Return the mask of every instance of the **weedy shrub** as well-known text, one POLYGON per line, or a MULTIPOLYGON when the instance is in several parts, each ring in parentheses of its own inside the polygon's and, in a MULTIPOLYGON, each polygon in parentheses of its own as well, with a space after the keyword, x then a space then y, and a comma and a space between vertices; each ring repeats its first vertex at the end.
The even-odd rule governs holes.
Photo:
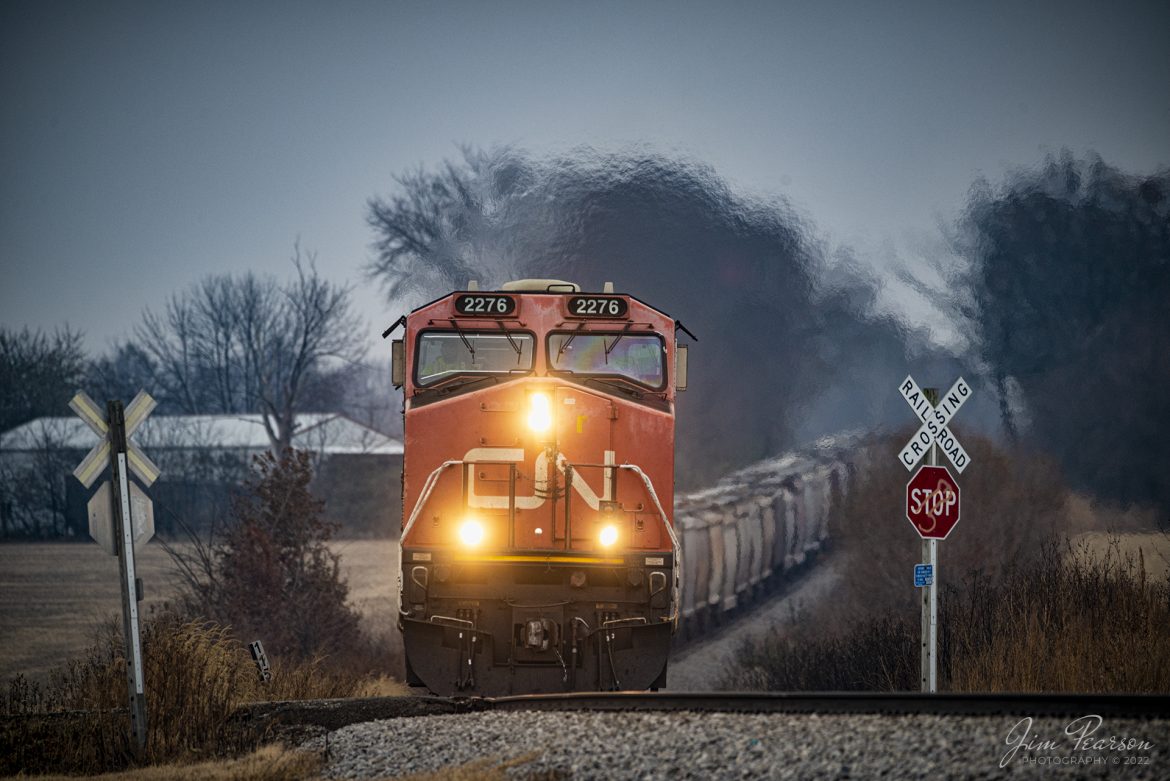
POLYGON ((903 616, 889 614, 857 626, 854 630, 840 635, 811 636, 806 632, 772 632, 759 639, 750 640, 741 647, 734 669, 720 688, 750 691, 895 691, 916 688, 918 683, 918 622, 903 616))
MULTIPOLYGON (((1052 544, 1037 555, 1009 569, 997 579, 975 572, 960 587, 946 587, 939 598, 939 689, 954 691, 1017 691, 1170 693, 1170 579, 1153 583, 1147 578, 1143 563, 1115 555, 1072 552, 1052 544)), ((808 691, 910 691, 919 690, 920 622, 918 611, 888 611, 830 636, 808 627, 812 617, 804 616, 791 627, 775 630, 739 649, 738 668, 723 682, 726 689, 808 691)))
POLYGON ((1170 579, 1150 581, 1143 561, 1121 555, 1116 546, 1103 554, 1051 545, 1025 567, 1015 568, 997 583, 985 578, 971 578, 960 595, 946 594, 939 617, 946 622, 948 687, 956 691, 1046 691, 1170 693, 1170 579))
MULTIPOLYGON (((1147 576, 1143 561, 1123 556, 1118 548, 1104 555, 1045 543, 1073 530, 1067 517, 1071 499, 1055 464, 1035 454, 1001 448, 982 436, 961 434, 974 465, 962 477, 962 520, 940 548, 939 665, 940 687, 959 691, 1091 691, 1170 692, 1170 579, 1154 582, 1147 576)), ((741 647, 736 668, 723 683, 729 688, 776 690, 919 690, 920 592, 909 584, 913 565, 920 561, 921 541, 904 515, 907 473, 894 456, 911 432, 905 431, 874 443, 869 450, 873 455, 854 480, 833 518, 831 534, 838 553, 822 566, 840 566, 844 578, 832 601, 741 647)))
POLYGON ((148 695, 148 744, 140 754, 130 735, 124 643, 119 625, 108 623, 87 653, 53 674, 43 687, 19 680, 10 686, 5 716, 9 716, 0 735, 0 764, 6 772, 24 771, 93 772, 122 768, 134 760, 152 762, 242 748, 227 731, 226 724, 241 695, 253 687, 248 655, 223 627, 185 620, 166 611, 143 622, 144 687, 148 695))
POLYGON ((266 736, 252 732, 231 717, 241 705, 257 701, 400 695, 408 693, 403 685, 368 670, 377 667, 382 657, 374 645, 359 645, 347 664, 333 664, 324 656, 301 661, 281 658, 272 659, 272 681, 262 683, 247 648, 225 627, 209 622, 188 620, 166 609, 149 617, 143 624, 144 679, 148 711, 148 742, 144 752, 139 752, 130 734, 124 643, 119 623, 105 624, 92 648, 38 685, 19 676, 10 682, 6 698, 0 702, 0 774, 23 772, 96 773, 139 765, 178 761, 188 763, 211 757, 225 757, 256 748, 266 736))
MULTIPOLYGON (((1065 532, 1068 495, 1056 464, 1033 453, 1002 448, 984 436, 962 431, 958 434, 972 459, 972 466, 961 475, 962 517, 945 542, 939 545, 939 568, 943 582, 957 582, 974 570, 996 580, 1014 565, 1037 554, 1046 540, 1059 539, 1065 532)), ((915 611, 919 594, 908 583, 914 564, 921 562, 921 539, 905 516, 907 472, 895 456, 914 431, 908 429, 874 442, 867 450, 872 455, 853 480, 830 524, 830 533, 844 578, 838 592, 817 623, 824 628, 841 627, 889 609, 915 611)))
POLYGON ((346 602, 348 588, 340 574, 340 558, 327 545, 338 527, 323 518, 324 503, 308 490, 313 475, 308 451, 287 450, 278 458, 267 452, 253 458, 253 469, 244 493, 233 500, 233 518, 218 541, 206 542, 193 538, 193 551, 169 550, 184 578, 184 611, 234 627, 238 637, 261 638, 270 654, 301 661, 347 653, 363 643, 358 615, 346 602))
POLYGON ((256 458, 247 494, 235 502, 235 517, 218 543, 195 544, 189 551, 169 549, 185 580, 185 591, 178 603, 154 614, 143 623, 142 638, 149 727, 147 747, 140 752, 130 736, 124 643, 119 622, 109 622, 87 653, 67 665, 42 686, 19 677, 10 682, 0 722, 0 772, 96 772, 176 760, 187 762, 254 749, 262 738, 231 718, 238 707, 247 702, 406 694, 406 689, 386 675, 402 668, 401 652, 391 653, 387 643, 362 634, 357 613, 346 603, 347 587, 340 575, 339 557, 326 546, 336 528, 322 519, 323 504, 308 492, 312 474, 308 452, 287 450, 279 460, 268 454, 256 458), (243 641, 261 638, 271 662, 272 680, 262 683, 243 641))

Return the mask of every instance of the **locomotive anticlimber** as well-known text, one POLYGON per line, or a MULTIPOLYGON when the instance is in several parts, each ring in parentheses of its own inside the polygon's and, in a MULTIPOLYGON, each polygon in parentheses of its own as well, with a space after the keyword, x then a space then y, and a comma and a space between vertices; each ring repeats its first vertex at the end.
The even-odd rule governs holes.
POLYGON ((675 343, 676 320, 629 295, 581 292, 576 285, 550 280, 524 280, 493 291, 456 291, 406 315, 402 340, 394 342, 394 380, 404 391, 404 455, 399 624, 404 636, 408 682, 441 695, 515 693, 656 688, 665 684, 670 638, 678 623, 681 552, 673 524, 674 418, 676 389, 685 387, 685 347, 675 343))

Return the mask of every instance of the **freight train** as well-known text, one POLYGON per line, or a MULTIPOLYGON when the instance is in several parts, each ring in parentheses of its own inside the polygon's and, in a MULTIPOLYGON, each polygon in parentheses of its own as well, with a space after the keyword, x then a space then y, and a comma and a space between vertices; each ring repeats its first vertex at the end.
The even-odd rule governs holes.
POLYGON ((634 296, 614 293, 608 282, 601 293, 582 292, 577 285, 555 280, 520 280, 488 292, 471 285, 418 308, 399 320, 404 334, 392 344, 392 380, 404 393, 403 526, 401 534, 400 613, 409 683, 442 695, 487 695, 584 690, 653 689, 665 685, 671 638, 680 622, 682 547, 673 523, 675 399, 686 386, 687 348, 675 340, 682 323, 634 296))
POLYGON ((827 543, 829 518, 848 488, 858 450, 855 436, 823 441, 798 454, 769 459, 728 475, 711 488, 675 498, 673 480, 675 395, 687 385, 687 345, 675 342, 683 324, 633 296, 614 294, 608 283, 601 294, 583 293, 574 283, 523 279, 495 291, 459 290, 416 309, 385 332, 404 326, 404 336, 393 343, 393 382, 404 389, 403 520, 399 593, 408 682, 445 696, 658 688, 666 685, 668 656, 673 641, 698 637, 779 587, 827 543))
POLYGON ((808 566, 830 541, 829 520, 837 514, 857 468, 858 438, 854 435, 823 440, 802 452, 765 460, 723 477, 714 487, 678 497, 675 508, 675 521, 687 565, 682 576, 680 619, 683 640, 702 636, 782 586, 794 574, 808 566))

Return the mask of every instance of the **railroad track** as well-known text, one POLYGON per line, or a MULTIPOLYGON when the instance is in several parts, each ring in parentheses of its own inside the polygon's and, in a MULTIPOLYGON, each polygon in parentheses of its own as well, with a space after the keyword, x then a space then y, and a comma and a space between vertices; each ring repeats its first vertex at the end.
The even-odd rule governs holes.
POLYGON ((589 692, 581 693, 523 695, 488 698, 445 698, 425 696, 389 697, 262 703, 246 706, 236 717, 244 723, 280 731, 294 727, 320 727, 333 730, 352 724, 385 719, 497 711, 633 711, 656 712, 683 711, 749 713, 928 715, 971 716, 991 715, 1076 716, 1092 713, 1105 717, 1170 719, 1170 696, 1133 694, 989 694, 853 693, 719 692, 589 692))
POLYGON ((970 715, 1077 715, 1089 712, 1104 716, 1170 718, 1170 695, 1108 694, 870 693, 704 692, 588 692, 580 693, 500 697, 471 702, 474 708, 493 710, 609 710, 809 713, 970 715))

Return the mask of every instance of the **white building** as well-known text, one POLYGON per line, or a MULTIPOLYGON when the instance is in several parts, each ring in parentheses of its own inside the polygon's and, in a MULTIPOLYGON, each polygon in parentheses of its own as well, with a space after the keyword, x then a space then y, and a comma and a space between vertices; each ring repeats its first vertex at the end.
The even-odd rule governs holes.
MULTIPOLYGON (((221 519, 230 509, 230 498, 246 476, 252 457, 269 450, 269 440, 260 414, 232 415, 151 416, 132 438, 163 470, 159 480, 148 491, 156 503, 156 527, 161 534, 176 534, 182 524, 201 529, 221 519)), ((90 493, 70 474, 98 439, 79 417, 38 418, 0 435, 0 537, 73 536, 86 534, 85 504, 90 493)), ((400 524, 402 443, 339 414, 305 414, 297 417, 293 446, 312 452, 315 471, 313 492, 326 502, 325 516, 342 525, 342 534, 396 534, 400 524)))

